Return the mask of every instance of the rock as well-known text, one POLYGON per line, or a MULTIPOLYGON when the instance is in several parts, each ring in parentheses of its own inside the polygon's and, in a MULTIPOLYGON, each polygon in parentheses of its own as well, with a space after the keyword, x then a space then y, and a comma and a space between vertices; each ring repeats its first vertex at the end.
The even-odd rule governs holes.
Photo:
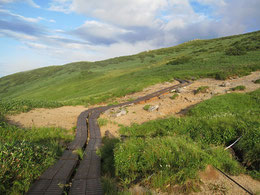
POLYGON ((127 114, 127 110, 124 108, 113 108, 107 111, 107 113, 111 115, 113 117, 119 117, 127 114))
POLYGON ((115 116, 118 117, 122 116, 127 114, 127 111, 124 109, 120 110, 119 112, 115 113, 115 116))
POLYGON ((152 112, 159 109, 159 105, 154 105, 156 106, 150 106, 148 110, 150 112, 152 112))
POLYGON ((219 86, 224 87, 229 87, 230 85, 230 83, 228 82, 224 82, 219 86))
POLYGON ((157 98, 161 99, 165 99, 167 97, 165 95, 161 95, 157 98))
POLYGON ((113 138, 116 137, 112 134, 111 134, 109 130, 106 130, 105 132, 105 136, 109 138, 113 138))
POLYGON ((185 89, 183 88, 178 88, 175 90, 177 93, 181 93, 185 91, 185 89))
POLYGON ((176 92, 176 89, 173 89, 169 92, 173 93, 176 92))

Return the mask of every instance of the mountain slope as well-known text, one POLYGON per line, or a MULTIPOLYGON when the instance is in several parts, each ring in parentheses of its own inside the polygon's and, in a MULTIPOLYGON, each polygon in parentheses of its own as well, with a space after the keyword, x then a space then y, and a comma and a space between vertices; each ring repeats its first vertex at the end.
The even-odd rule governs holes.
POLYGON ((120 96, 133 92, 138 91, 147 86, 175 78, 210 77, 214 77, 221 79, 231 75, 243 75, 247 74, 251 71, 260 69, 260 31, 251 33, 209 40, 195 40, 173 47, 144 52, 136 55, 120 57, 96 62, 78 62, 60 66, 52 66, 15 74, 0 78, 0 98, 4 100, 13 99, 26 99, 53 100, 62 101, 68 104, 78 104, 95 103, 106 100, 111 97, 120 96))

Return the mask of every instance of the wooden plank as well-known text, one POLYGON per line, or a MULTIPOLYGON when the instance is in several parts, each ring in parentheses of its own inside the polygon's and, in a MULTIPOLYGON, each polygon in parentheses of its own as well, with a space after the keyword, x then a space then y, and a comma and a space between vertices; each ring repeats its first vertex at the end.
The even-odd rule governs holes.
POLYGON ((48 188, 45 192, 44 194, 47 195, 62 195, 64 192, 64 186, 66 183, 66 181, 65 180, 61 180, 55 179, 56 180, 52 180, 52 181, 48 188))
POLYGON ((78 180, 74 180, 70 189, 69 194, 72 195, 84 195, 86 194, 86 190, 87 180, 77 179, 78 180))
POLYGON ((52 180, 56 174, 61 168, 65 162, 62 160, 58 160, 55 164, 46 170, 40 177, 40 179, 47 179, 52 180))
POLYGON ((103 194, 101 182, 100 178, 96 178, 98 179, 88 179, 87 182, 86 194, 89 195, 101 195, 103 194))
POLYGON ((87 175, 87 179, 95 179, 100 178, 101 174, 101 161, 100 157, 96 154, 96 151, 92 151, 91 154, 90 168, 87 175))
POLYGON ((75 180, 80 179, 87 179, 88 173, 90 168, 92 156, 92 154, 93 153, 89 152, 88 153, 84 155, 83 160, 81 161, 76 173, 74 177, 75 180))
POLYGON ((44 193, 48 188, 51 182, 51 180, 41 179, 38 180, 34 183, 33 184, 29 190, 26 194, 29 195, 44 195, 44 193))
POLYGON ((64 159, 70 160, 68 159, 73 160, 78 160, 78 155, 74 152, 70 150, 65 150, 63 153, 63 154, 60 159, 66 160, 64 159))
POLYGON ((69 181, 70 177, 72 174, 77 163, 77 160, 61 160, 64 161, 63 165, 58 171, 54 177, 54 179, 57 179, 67 181, 65 182, 69 181))

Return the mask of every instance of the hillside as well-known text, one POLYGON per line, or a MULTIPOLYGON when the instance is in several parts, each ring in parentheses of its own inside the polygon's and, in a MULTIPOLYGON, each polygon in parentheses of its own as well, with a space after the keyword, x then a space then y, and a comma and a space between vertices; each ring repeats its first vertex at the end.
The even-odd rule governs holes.
POLYGON ((214 77, 218 79, 224 79, 229 76, 234 75, 247 75, 251 70, 260 70, 260 31, 251 33, 209 40, 195 40, 173 47, 144 52, 136 55, 119 57, 102 61, 92 62, 79 62, 68 64, 61 66, 52 66, 15 74, 0 78, 0 97, 2 100, 17 99, 29 100, 34 99, 48 101, 58 101, 67 104, 81 104, 96 103, 107 100, 112 97, 117 97, 122 96, 128 93, 139 91, 145 87, 157 83, 170 80, 174 78, 185 78, 214 77))

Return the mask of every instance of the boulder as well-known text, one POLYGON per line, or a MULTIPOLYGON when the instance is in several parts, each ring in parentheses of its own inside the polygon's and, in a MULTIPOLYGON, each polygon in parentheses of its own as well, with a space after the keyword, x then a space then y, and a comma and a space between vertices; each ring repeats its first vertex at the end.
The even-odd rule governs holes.
POLYGON ((230 83, 228 82, 224 82, 219 86, 224 87, 229 87, 230 85, 230 83))
POLYGON ((178 88, 174 91, 176 91, 176 93, 181 93, 185 91, 185 89, 183 88, 178 88))
POLYGON ((124 109, 118 109, 120 110, 113 114, 115 115, 112 116, 116 117, 119 117, 127 114, 127 111, 124 109))
POLYGON ((153 105, 155 106, 150 106, 148 110, 150 112, 152 112, 159 109, 159 105, 153 105))

